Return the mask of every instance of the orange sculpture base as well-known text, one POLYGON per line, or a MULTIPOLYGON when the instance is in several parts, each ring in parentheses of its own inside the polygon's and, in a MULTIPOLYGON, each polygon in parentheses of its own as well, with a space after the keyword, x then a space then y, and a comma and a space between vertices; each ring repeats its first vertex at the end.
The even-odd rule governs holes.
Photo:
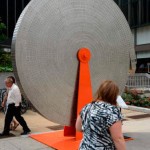
POLYGON ((62 130, 63 131, 59 131, 47 133, 35 135, 30 135, 30 137, 48 146, 58 150, 77 150, 79 148, 80 140, 76 140, 75 136, 72 136, 68 137, 64 136, 64 131, 62 130))
MULTIPOLYGON (((78 140, 74 137, 76 136, 65 137, 64 135, 64 131, 62 130, 60 131, 52 132, 40 134, 30 135, 30 137, 50 147, 55 149, 56 150, 77 150, 79 147, 79 143, 80 145, 81 140, 78 140)), ((128 141, 134 140, 133 138, 129 137, 125 137, 125 141, 127 142, 128 141)))

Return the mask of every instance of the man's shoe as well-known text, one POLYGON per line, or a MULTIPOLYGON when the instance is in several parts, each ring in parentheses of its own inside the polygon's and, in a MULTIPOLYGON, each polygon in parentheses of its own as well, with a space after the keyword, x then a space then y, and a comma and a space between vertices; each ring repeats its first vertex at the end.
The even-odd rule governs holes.
POLYGON ((30 130, 26 131, 25 131, 20 134, 22 135, 26 135, 30 133, 32 131, 30 130))
POLYGON ((1 132, 3 133, 0 133, 1 138, 3 136, 9 136, 11 134, 7 133, 1 132))

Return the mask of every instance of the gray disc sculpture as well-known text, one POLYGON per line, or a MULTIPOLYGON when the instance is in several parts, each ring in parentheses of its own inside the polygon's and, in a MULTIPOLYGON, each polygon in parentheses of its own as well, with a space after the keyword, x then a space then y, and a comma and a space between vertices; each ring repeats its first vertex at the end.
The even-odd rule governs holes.
POLYGON ((72 110, 74 107, 74 98, 78 96, 75 95, 76 83, 79 61, 78 63, 77 54, 78 50, 83 47, 90 49, 91 55, 91 59, 89 63, 91 76, 93 95, 94 95, 102 80, 109 79, 114 80, 119 85, 120 91, 123 91, 127 78, 130 64, 135 65, 134 61, 135 59, 134 46, 130 29, 124 16, 116 4, 111 0, 32 0, 23 11, 17 23, 14 33, 12 43, 12 51, 14 67, 14 72, 19 86, 24 93, 38 111, 48 119, 57 123, 64 125, 71 125, 72 121, 72 110))

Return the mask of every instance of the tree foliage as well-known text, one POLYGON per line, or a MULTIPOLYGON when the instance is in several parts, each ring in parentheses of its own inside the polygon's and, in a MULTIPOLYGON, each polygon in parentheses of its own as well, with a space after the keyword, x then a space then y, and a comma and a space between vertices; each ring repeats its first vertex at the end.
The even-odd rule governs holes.
MULTIPOLYGON (((11 57, 11 53, 9 53, 2 50, 4 49, 0 48, 0 72, 7 72, 12 71, 12 64, 11 57)), ((6 26, 2 21, 0 17, 0 42, 1 42, 7 39, 7 37, 4 32, 5 32, 6 28, 6 26)))
POLYGON ((6 26, 2 21, 0 17, 0 41, 3 41, 7 39, 7 37, 4 33, 5 29, 6 31, 6 26))
POLYGON ((8 72, 13 70, 12 67, 11 54, 11 53, 0 51, 0 72, 8 72))

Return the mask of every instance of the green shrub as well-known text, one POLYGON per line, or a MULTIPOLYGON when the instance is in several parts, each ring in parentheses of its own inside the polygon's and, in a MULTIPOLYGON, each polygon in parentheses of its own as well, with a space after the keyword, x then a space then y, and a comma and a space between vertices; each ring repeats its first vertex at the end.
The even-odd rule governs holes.
POLYGON ((12 53, 3 52, 5 51, 0 51, 0 72, 9 72, 13 71, 12 65, 11 54, 12 53))
POLYGON ((142 96, 138 94, 134 94, 131 92, 132 93, 128 92, 127 93, 123 93, 122 96, 122 97, 125 101, 127 105, 130 105, 142 107, 150 108, 150 98, 146 97, 147 96, 142 96))

